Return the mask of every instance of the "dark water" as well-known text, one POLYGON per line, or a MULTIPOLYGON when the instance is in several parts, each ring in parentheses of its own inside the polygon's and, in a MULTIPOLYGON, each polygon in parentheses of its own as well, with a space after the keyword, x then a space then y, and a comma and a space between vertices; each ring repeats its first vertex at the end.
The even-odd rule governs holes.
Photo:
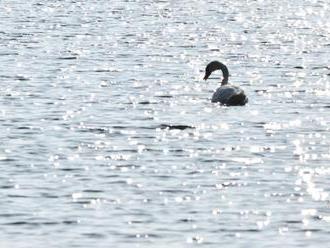
POLYGON ((0 4, 0 171, 0 247, 7 247, 221 247, 327 247, 330 241, 330 178, 330 44, 329 1, 268 0, 250 1, 159 1, 155 0, 115 1, 32 1, 6 0, 0 4), (242 86, 249 98, 248 106, 227 108, 211 104, 210 99, 219 79, 202 82, 204 67, 214 58, 228 64, 232 83, 242 86))

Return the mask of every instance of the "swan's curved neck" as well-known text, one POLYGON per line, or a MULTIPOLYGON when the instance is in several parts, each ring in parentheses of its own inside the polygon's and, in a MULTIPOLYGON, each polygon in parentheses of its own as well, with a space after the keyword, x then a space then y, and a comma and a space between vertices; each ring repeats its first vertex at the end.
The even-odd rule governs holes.
POLYGON ((228 77, 226 81, 225 77, 221 82, 221 85, 225 85, 228 84, 228 77))
POLYGON ((218 66, 218 70, 219 68, 222 72, 223 76, 223 80, 221 81, 221 85, 225 85, 228 84, 229 74, 229 72, 227 66, 225 65, 220 62, 217 63, 219 63, 218 66))
POLYGON ((221 81, 221 85, 225 85, 228 84, 229 72, 227 66, 222 63, 218 61, 211 61, 207 66, 205 70, 205 73, 204 80, 207 80, 212 73, 213 71, 217 70, 221 70, 223 75, 223 80, 221 81))

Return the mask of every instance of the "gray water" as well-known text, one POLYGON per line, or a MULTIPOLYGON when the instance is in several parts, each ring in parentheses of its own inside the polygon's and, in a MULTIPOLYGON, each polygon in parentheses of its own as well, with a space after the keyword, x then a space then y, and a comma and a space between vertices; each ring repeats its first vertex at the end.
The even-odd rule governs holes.
POLYGON ((0 170, 0 247, 6 247, 235 247, 328 247, 330 240, 330 129, 330 2, 323 0, 196 1, 139 0, 95 1, 41 1, 3 0, 0 6, 0 170), (241 86, 249 97, 249 104, 243 107, 224 107, 211 103, 210 99, 221 78, 221 72, 206 82, 202 80, 205 66, 213 59, 222 61, 229 66, 231 83, 241 86))

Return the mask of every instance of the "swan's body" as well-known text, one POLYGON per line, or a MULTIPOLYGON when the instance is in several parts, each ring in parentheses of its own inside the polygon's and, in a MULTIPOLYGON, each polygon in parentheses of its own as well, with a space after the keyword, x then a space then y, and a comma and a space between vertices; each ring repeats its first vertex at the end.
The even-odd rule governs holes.
POLYGON ((218 88, 214 93, 211 101, 214 103, 218 103, 229 106, 240 106, 245 105, 248 101, 248 99, 245 94, 243 90, 236 86, 235 86, 228 84, 228 80, 229 76, 228 68, 223 64, 222 63, 217 61, 213 61, 207 65, 205 72, 204 80, 207 80, 210 75, 211 75, 213 71, 217 70, 221 70, 223 74, 223 79, 221 83, 221 87, 218 88))
POLYGON ((248 100, 244 93, 244 91, 238 87, 230 85, 224 85, 220 87, 214 92, 211 102, 212 101, 214 103, 218 102, 225 105, 231 106, 244 105, 246 104, 248 100))

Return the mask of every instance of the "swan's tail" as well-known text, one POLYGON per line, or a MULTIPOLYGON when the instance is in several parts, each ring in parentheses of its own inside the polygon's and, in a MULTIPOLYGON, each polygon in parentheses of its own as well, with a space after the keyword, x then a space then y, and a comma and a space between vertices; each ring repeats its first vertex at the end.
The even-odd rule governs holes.
POLYGON ((240 93, 242 94, 238 94, 233 96, 227 101, 226 105, 231 106, 241 106, 245 105, 248 101, 248 99, 244 93, 240 93))

